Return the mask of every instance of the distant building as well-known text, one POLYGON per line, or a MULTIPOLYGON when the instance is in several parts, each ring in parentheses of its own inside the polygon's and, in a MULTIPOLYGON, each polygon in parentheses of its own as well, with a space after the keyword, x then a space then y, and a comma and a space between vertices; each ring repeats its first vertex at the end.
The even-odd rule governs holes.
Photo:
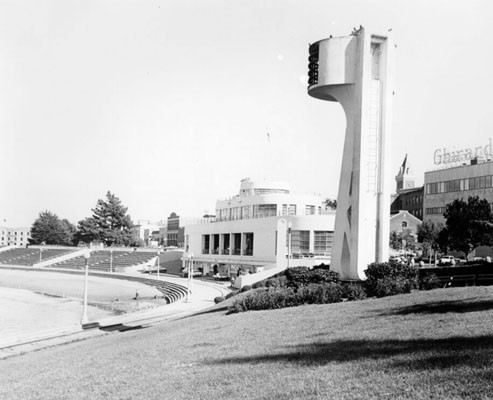
POLYGON ((393 201, 391 205, 391 214, 395 214, 402 210, 407 211, 415 217, 421 220, 423 219, 423 198, 424 188, 425 187, 421 186, 416 188, 401 190, 400 192, 393 201))
MULTIPOLYGON (((423 186, 415 187, 415 179, 411 172, 407 159, 407 153, 395 178, 396 182, 396 194, 393 196, 391 204, 391 214, 395 214, 402 210, 407 211, 415 217, 421 220, 423 219, 423 193, 424 189, 423 186)), ((390 230, 392 233, 392 228, 390 230)))
MULTIPOLYGON (((479 158, 473 158, 465 162, 461 165, 433 171, 429 171, 425 173, 424 212, 424 220, 439 223, 445 223, 444 213, 447 205, 457 199, 462 199, 467 202, 468 197, 472 197, 477 196, 482 199, 486 199, 491 204, 493 204, 493 161, 483 161, 479 158)), ((462 162, 464 160, 457 158, 462 162)))
POLYGON ((153 235, 157 232, 159 232, 160 226, 156 224, 154 224, 149 221, 145 220, 139 220, 137 224, 134 224, 133 229, 133 235, 140 238, 144 241, 145 246, 154 246, 158 244, 154 239, 153 235))
POLYGON ((174 212, 173 211, 167 219, 166 240, 166 246, 174 246, 182 248, 184 247, 185 231, 185 227, 191 225, 210 222, 215 220, 215 215, 206 215, 202 218, 194 217, 181 217, 174 212))
POLYGON ((402 210, 397 213, 392 215, 390 219, 390 232, 395 232, 398 234, 402 234, 406 232, 417 238, 417 230, 418 226, 423 222, 407 211, 402 210))
POLYGON ((415 188, 415 179, 408 164, 407 159, 407 154, 406 154, 398 173, 395 178, 397 185, 397 194, 404 190, 415 188))
POLYGON ((0 246, 25 246, 29 244, 29 239, 31 238, 30 229, 29 227, 21 227, 17 228, 7 227, 0 227, 0 246))
POLYGON ((321 196, 292 194, 286 184, 271 182, 256 182, 246 178, 241 181, 239 194, 231 198, 216 201, 216 219, 207 223, 185 226, 186 253, 192 254, 197 268, 201 268, 204 274, 227 276, 235 276, 241 273, 257 272, 261 269, 268 269, 278 266, 284 266, 330 264, 334 229, 335 211, 326 212, 321 196), (279 231, 280 225, 284 226, 284 230, 279 231))

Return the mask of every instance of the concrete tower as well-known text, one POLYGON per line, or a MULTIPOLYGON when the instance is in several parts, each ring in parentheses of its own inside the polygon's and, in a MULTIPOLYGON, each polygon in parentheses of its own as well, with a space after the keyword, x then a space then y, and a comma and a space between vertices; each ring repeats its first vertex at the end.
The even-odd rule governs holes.
POLYGON ((337 203, 337 208, 331 266, 335 270, 345 279, 365 279, 364 271, 370 263, 387 261, 389 248, 390 180, 390 148, 391 114, 393 90, 393 65, 394 45, 389 35, 379 35, 368 33, 362 27, 348 36, 323 39, 309 46, 309 78, 308 95, 323 100, 339 102, 344 110, 347 123, 337 203))

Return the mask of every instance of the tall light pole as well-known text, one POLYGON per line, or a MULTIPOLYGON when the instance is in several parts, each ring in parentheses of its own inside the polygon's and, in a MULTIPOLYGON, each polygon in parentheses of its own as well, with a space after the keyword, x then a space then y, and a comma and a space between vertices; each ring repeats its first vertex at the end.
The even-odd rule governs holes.
MULTIPOLYGON (((44 247, 40 247, 40 255, 39 262, 43 261, 42 260, 42 254, 44 247)), ((45 242, 43 242, 42 241, 41 246, 45 246, 45 242)))
POLYGON ((114 272, 113 271, 113 250, 110 250, 110 273, 114 272))
POLYGON ((157 252, 157 278, 160 279, 160 257, 161 249, 158 249, 157 252))
POLYGON ((86 250, 88 251, 84 254, 85 262, 85 273, 84 290, 83 309, 83 313, 81 321, 81 325, 84 325, 88 323, 87 307, 88 287, 88 274, 90 254, 90 250, 86 250))
POLYGON ((290 266, 291 252, 292 234, 292 223, 290 220, 288 223, 288 251, 287 268, 291 267, 290 266))
POLYGON ((188 254, 188 278, 187 297, 186 301, 188 302, 191 301, 191 297, 193 281, 193 254, 188 254))

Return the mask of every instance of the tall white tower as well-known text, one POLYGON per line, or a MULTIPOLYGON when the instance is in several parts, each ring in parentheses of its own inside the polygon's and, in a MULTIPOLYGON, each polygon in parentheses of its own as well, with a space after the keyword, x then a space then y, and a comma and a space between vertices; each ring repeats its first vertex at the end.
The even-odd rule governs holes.
POLYGON ((391 116, 393 89, 393 71, 394 45, 389 35, 379 35, 368 33, 361 27, 348 36, 323 39, 309 46, 309 78, 308 95, 323 100, 340 102, 344 110, 347 123, 339 188, 331 268, 341 274, 343 279, 365 279, 364 271, 370 263, 388 261, 389 244, 390 186, 391 181, 390 164, 390 148, 391 116))

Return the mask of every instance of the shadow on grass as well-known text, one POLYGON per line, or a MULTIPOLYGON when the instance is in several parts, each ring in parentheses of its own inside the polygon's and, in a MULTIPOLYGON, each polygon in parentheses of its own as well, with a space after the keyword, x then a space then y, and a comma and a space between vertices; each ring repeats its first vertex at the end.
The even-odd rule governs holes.
POLYGON ((290 363, 302 366, 317 366, 332 363, 352 362, 356 361, 360 362, 376 360, 388 361, 390 367, 416 370, 443 369, 456 366, 467 366, 473 368, 484 368, 493 366, 493 335, 474 337, 454 337, 443 339, 389 340, 341 340, 325 343, 315 343, 304 345, 286 347, 286 351, 275 354, 264 354, 242 357, 233 357, 208 360, 205 364, 248 364, 271 363, 290 363))
POLYGON ((216 313, 224 313, 226 314, 228 310, 228 306, 224 306, 218 307, 214 307, 201 311, 196 312, 190 315, 185 316, 177 319, 177 320, 181 320, 191 318, 202 315, 216 313))
POLYGON ((447 301, 442 301, 420 304, 393 309, 380 315, 398 315, 421 314, 433 314, 456 313, 466 313, 471 312, 493 310, 493 299, 482 300, 474 299, 475 300, 447 301))

